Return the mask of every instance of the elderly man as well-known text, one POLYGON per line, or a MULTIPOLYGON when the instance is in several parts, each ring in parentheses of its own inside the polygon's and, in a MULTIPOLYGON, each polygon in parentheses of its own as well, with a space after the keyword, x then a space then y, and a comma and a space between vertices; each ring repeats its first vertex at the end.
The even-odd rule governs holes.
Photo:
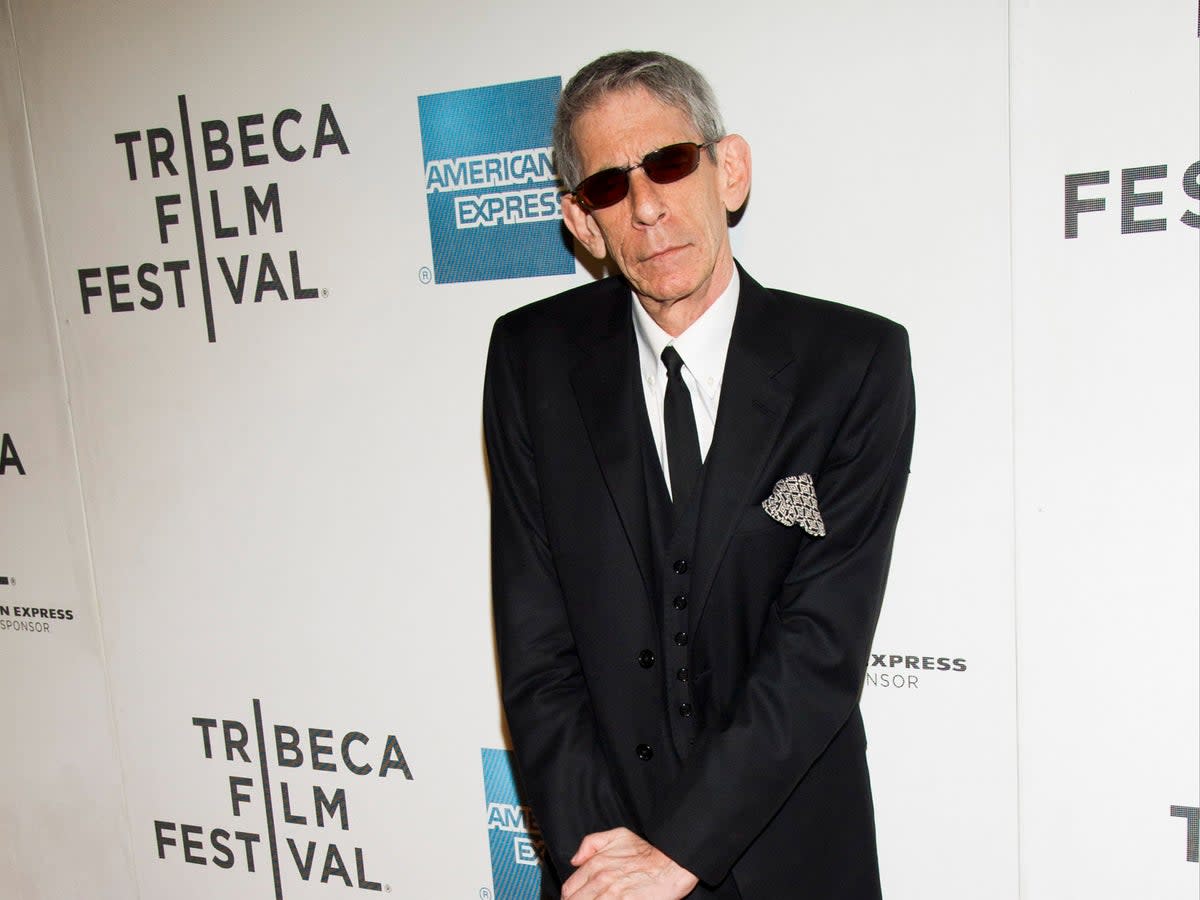
POLYGON ((494 603, 504 702, 523 785, 546 842, 546 895, 569 899, 710 897, 770 900, 877 898, 881 894, 859 698, 908 471, 914 412, 906 332, 889 320, 844 306, 761 287, 733 260, 727 222, 749 195, 751 161, 746 140, 724 132, 711 90, 694 68, 663 53, 621 51, 591 62, 568 83, 560 99, 554 137, 565 224, 591 255, 609 259, 621 273, 511 312, 496 323, 488 359, 484 416, 491 475, 494 603))

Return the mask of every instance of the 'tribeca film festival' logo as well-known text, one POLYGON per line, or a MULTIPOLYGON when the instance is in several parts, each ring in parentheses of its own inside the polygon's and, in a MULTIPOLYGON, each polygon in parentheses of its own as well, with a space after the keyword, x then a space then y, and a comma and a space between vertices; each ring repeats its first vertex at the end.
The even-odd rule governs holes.
POLYGON ((259 112, 230 119, 206 119, 193 128, 186 95, 179 95, 177 128, 162 126, 114 133, 115 151, 123 156, 129 182, 162 179, 163 191, 154 196, 152 214, 164 258, 131 263, 126 260, 84 266, 76 270, 84 315, 184 308, 198 296, 203 305, 208 342, 216 342, 214 307, 219 300, 233 303, 318 299, 322 292, 304 280, 300 250, 262 250, 263 239, 284 233, 283 203, 277 182, 259 168, 321 160, 350 154, 349 146, 330 102, 306 113, 290 107, 268 116, 259 112), (231 187, 202 189, 201 176, 226 182, 223 172, 245 170, 246 183, 231 187), (244 242, 256 238, 252 247, 244 242))
POLYGON ((350 832, 350 804, 345 785, 329 785, 330 775, 306 775, 305 770, 354 779, 414 780, 411 770, 395 734, 378 739, 356 730, 338 733, 326 728, 299 728, 286 724, 265 725, 259 699, 252 700, 252 722, 194 716, 197 754, 226 770, 231 819, 218 823, 198 823, 159 818, 152 823, 158 859, 271 875, 275 900, 285 900, 284 887, 295 880, 374 891, 389 891, 390 886, 374 878, 362 847, 348 847, 343 837, 350 832), (301 829, 319 829, 320 840, 312 840, 301 829), (272 769, 281 774, 276 784, 272 779, 272 769))
POLYGON ((562 78, 554 77, 418 96, 426 197, 433 256, 433 279, 437 284, 575 273, 575 261, 561 222, 556 171, 553 166, 550 135, 562 78))

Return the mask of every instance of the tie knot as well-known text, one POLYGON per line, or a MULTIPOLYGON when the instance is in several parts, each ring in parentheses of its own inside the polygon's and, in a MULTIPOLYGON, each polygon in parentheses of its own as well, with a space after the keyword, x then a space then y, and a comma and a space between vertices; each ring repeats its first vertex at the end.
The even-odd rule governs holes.
POLYGON ((682 359, 673 346, 666 346, 662 352, 661 359, 667 369, 669 378, 679 378, 684 364, 682 359))

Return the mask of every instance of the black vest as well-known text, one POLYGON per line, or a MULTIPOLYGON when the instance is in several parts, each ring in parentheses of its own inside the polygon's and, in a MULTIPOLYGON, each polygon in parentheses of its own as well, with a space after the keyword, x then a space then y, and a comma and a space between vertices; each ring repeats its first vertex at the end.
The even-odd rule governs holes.
MULTIPOLYGON (((703 466, 686 505, 682 510, 674 511, 646 415, 643 418, 643 456, 656 590, 653 599, 658 630, 659 654, 666 702, 664 731, 668 736, 678 764, 686 760, 701 725, 701 711, 692 698, 690 644, 691 581, 694 570, 693 556, 701 496, 708 466, 703 466)), ((699 886, 687 899, 742 900, 731 872, 719 886, 699 886)))
POLYGON ((674 751, 680 762, 686 759, 697 734, 699 712, 693 701, 690 682, 689 623, 692 604, 691 586, 694 569, 693 551, 695 543, 699 507, 706 471, 703 466, 685 507, 679 511, 673 508, 647 419, 645 419, 643 451, 647 490, 655 591, 652 597, 658 631, 659 658, 664 687, 666 728, 674 751))

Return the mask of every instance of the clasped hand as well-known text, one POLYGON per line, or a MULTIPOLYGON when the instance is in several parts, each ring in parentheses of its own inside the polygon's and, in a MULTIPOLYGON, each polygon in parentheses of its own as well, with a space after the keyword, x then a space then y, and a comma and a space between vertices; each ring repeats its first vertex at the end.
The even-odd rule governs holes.
POLYGON ((676 900, 682 900, 698 883, 697 877, 630 830, 623 828, 589 834, 583 840, 570 863, 577 869, 563 885, 562 900, 676 900))

